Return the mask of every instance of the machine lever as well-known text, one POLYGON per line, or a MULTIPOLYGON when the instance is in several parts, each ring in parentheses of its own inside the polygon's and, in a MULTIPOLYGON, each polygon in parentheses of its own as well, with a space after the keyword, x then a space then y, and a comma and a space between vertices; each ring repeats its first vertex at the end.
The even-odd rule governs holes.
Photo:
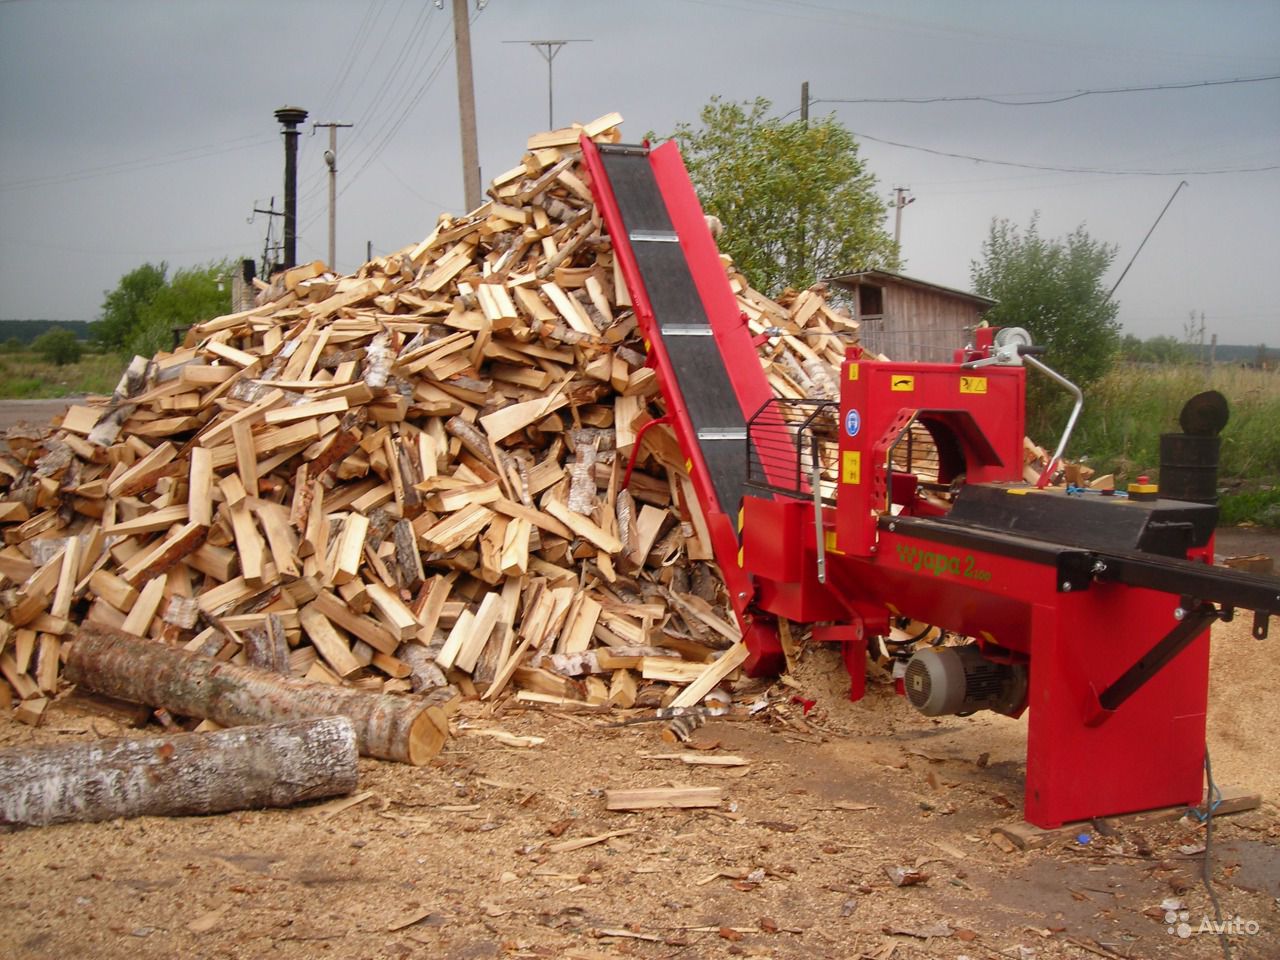
POLYGON ((1038 489, 1043 489, 1050 481, 1052 474, 1056 471, 1083 406, 1083 394, 1078 386, 1033 356, 1023 354, 1023 360, 1068 390, 1075 397, 1072 410, 1060 439, 1049 462, 1036 485, 1038 489))
POLYGON ((1198 637, 1206 626, 1219 617, 1220 611, 1211 603, 1201 603, 1185 611, 1181 620, 1159 641, 1121 676, 1098 695, 1099 704, 1105 711, 1114 711, 1147 682, 1187 646, 1198 637))
POLYGON ((820 452, 818 440, 815 436, 812 440, 812 457, 810 482, 813 496, 816 545, 817 574, 818 582, 824 585, 826 581, 825 529, 822 497, 820 452))

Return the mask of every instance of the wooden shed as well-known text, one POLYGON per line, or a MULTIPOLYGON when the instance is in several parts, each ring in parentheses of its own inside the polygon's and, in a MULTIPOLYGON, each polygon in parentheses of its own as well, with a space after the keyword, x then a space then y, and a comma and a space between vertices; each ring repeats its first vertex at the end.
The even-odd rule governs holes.
POLYGON ((892 359, 934 362, 951 362, 954 351, 972 340, 972 332, 995 300, 888 271, 869 270, 827 278, 829 282, 850 292, 854 316, 860 323, 859 335, 862 345, 871 352, 883 354, 892 359))

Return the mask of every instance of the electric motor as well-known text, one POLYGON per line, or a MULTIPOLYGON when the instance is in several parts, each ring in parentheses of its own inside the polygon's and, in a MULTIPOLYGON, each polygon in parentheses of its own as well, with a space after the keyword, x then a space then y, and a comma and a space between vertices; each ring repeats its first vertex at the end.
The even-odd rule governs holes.
POLYGON ((975 643, 958 647, 927 648, 916 652, 908 663, 904 677, 905 694, 912 705, 925 715, 967 714, 984 709, 1008 715, 1017 715, 1025 704, 1027 693, 1027 671, 1025 666, 997 663, 984 658, 975 643))

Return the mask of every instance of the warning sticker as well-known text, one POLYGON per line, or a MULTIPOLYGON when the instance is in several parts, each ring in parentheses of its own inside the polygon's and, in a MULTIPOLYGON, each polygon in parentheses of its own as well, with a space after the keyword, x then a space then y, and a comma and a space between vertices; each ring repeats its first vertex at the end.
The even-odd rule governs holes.
POLYGON ((987 378, 978 376, 961 376, 960 381, 960 394, 987 394, 987 378))
POLYGON ((845 484, 860 484, 860 451, 847 451, 842 454, 841 482, 845 484))
POLYGON ((891 378, 890 390, 894 392, 914 392, 914 376, 910 375, 893 375, 891 378))

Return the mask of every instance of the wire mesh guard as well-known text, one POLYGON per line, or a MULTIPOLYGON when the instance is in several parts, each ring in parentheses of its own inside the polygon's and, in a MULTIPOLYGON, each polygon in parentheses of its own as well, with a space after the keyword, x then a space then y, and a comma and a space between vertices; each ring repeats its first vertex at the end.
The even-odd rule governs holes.
MULTIPOLYGON (((966 338, 950 332, 943 333, 939 332, 894 329, 887 327, 884 318, 869 318, 862 321, 859 330, 859 341, 864 350, 873 356, 880 355, 900 361, 947 363, 952 362, 956 349, 964 345, 966 338)), ((966 334, 972 332, 966 327, 966 334)))
POLYGON ((747 485, 803 499, 812 499, 815 471, 822 501, 834 506, 838 472, 839 406, 834 400, 771 398, 748 420, 747 485))

